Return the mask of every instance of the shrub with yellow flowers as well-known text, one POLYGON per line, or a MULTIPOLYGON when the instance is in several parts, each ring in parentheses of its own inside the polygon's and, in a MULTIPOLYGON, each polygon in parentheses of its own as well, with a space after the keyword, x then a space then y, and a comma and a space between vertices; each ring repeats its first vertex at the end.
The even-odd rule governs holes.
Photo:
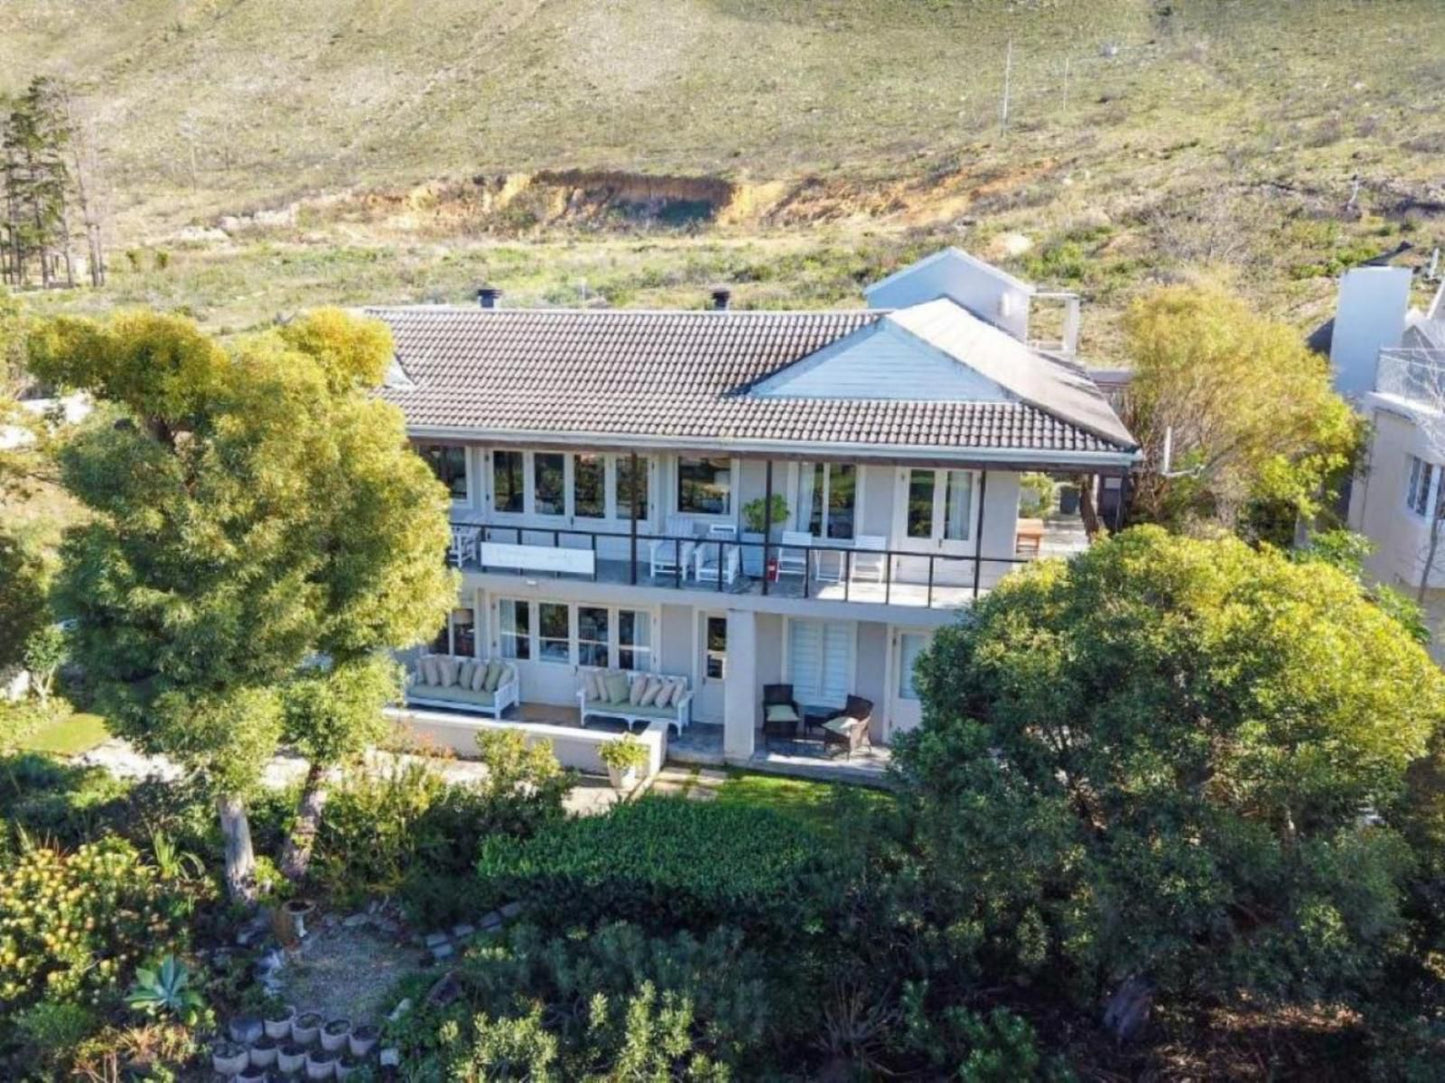
POLYGON ((196 901, 194 887, 167 881, 155 866, 145 863, 132 843, 111 836, 81 846, 69 853, 35 845, 0 870, 0 1015, 6 1015, 41 1001, 107 1007, 127 989, 137 965, 162 954, 182 952, 186 945, 186 927, 196 901))

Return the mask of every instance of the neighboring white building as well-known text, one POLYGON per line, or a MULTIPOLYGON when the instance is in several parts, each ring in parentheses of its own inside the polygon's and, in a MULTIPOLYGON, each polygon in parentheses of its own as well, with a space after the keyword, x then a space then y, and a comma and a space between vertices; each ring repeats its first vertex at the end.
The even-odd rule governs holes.
MULTIPOLYGON (((1404 268, 1370 267, 1348 271, 1343 280, 1331 351, 1339 390, 1354 400, 1370 424, 1370 441, 1363 469, 1351 486, 1348 519, 1349 528, 1368 537, 1376 547, 1365 567, 1374 578, 1416 597, 1431 550, 1431 526, 1445 514, 1441 486, 1445 463, 1445 291, 1443 286, 1426 313, 1408 310, 1410 271, 1404 268), (1369 358, 1368 380, 1362 376, 1369 358)), ((1433 635, 1431 648, 1438 660, 1445 661, 1445 558, 1445 539, 1442 535, 1426 582, 1425 609, 1433 635)))
POLYGON ((868 288, 866 309, 791 312, 730 310, 721 291, 711 311, 521 310, 495 307, 495 291, 482 291, 480 307, 419 306, 370 310, 394 331, 398 362, 383 394, 405 412, 410 437, 453 493, 454 556, 463 574, 461 598, 434 651, 504 661, 518 679, 520 704, 506 716, 574 723, 579 691, 591 669, 622 669, 685 678, 691 695, 688 727, 672 741, 698 758, 746 762, 764 747, 764 686, 789 684, 798 703, 816 714, 862 698, 872 702, 870 737, 879 746, 921 719, 911 664, 937 630, 1022 562, 1083 544, 1083 533, 1019 523, 1020 475, 1031 471, 1121 481, 1140 458, 1137 444, 1073 354, 1078 327, 1076 298, 1048 294, 951 248, 868 288), (1061 340, 1046 344, 1029 339, 1029 309, 1040 298, 1065 305, 1061 340), (748 516, 781 495, 787 511, 766 536, 748 516))

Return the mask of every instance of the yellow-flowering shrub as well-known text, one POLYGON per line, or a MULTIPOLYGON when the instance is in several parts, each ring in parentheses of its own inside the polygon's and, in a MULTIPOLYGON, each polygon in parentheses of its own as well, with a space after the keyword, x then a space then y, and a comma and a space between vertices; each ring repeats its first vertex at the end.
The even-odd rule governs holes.
POLYGON ((0 1015, 41 1002, 102 1005, 126 989, 137 964, 158 955, 179 952, 185 947, 186 921, 195 905, 191 893, 165 881, 156 868, 143 862, 134 845, 117 838, 107 838, 66 853, 43 847, 34 848, 0 871, 0 1015))

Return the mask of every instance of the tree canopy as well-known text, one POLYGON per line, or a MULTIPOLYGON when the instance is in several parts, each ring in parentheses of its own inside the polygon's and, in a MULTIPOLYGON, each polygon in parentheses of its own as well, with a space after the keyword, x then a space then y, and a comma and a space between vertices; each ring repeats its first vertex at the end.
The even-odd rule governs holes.
POLYGON ((1232 529, 1253 519, 1255 531, 1287 543, 1296 515, 1317 512, 1331 484, 1345 476, 1360 438, 1360 424, 1346 402, 1333 392, 1327 361, 1307 349, 1294 329, 1256 314, 1243 301, 1216 287, 1179 286, 1162 289, 1135 303, 1125 317, 1126 350, 1134 370, 1125 406, 1126 420, 1155 463, 1161 463, 1167 431, 1172 445, 1169 479, 1153 471, 1139 475, 1134 504, 1146 519, 1176 525, 1194 518, 1216 519, 1232 529))
POLYGON ((925 724, 897 742, 895 758, 938 906, 1002 968, 1054 974, 1084 999, 1093 999, 1134 978, 1171 996, 1352 998, 1376 982, 1403 933, 1402 887, 1413 862, 1400 828, 1409 768, 1421 762, 1445 715, 1445 679, 1401 623, 1370 600, 1354 578, 1322 562, 1294 562, 1272 549, 1254 550, 1237 539, 1195 540, 1140 526, 1064 562, 1042 561, 1006 579, 957 624, 941 632, 917 665, 925 724))
POLYGON ((408 450, 401 413, 369 394, 391 359, 386 328, 324 310, 288 326, 221 344, 181 317, 128 313, 102 323, 66 317, 48 322, 31 338, 32 371, 54 385, 84 389, 124 411, 122 422, 80 433, 60 453, 64 484, 94 515, 66 532, 58 589, 65 611, 79 619, 73 647, 115 729, 149 751, 175 756, 210 779, 222 794, 244 795, 274 750, 289 716, 315 751, 346 743, 335 730, 338 702, 355 703, 333 687, 324 710, 282 709, 287 683, 323 672, 357 675, 379 711, 376 651, 421 642, 434 632, 456 592, 446 564, 448 496, 423 461, 408 450))

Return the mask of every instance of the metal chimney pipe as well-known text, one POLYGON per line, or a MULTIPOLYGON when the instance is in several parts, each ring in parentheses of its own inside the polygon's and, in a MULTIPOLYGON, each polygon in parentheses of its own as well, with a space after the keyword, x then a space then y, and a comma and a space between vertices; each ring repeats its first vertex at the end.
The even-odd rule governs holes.
POLYGON ((717 311, 726 311, 730 309, 731 294, 731 290, 724 288, 718 288, 711 291, 712 308, 717 311))
POLYGON ((484 309, 495 309, 501 293, 500 288, 489 286, 481 286, 476 290, 476 295, 479 306, 484 309))

